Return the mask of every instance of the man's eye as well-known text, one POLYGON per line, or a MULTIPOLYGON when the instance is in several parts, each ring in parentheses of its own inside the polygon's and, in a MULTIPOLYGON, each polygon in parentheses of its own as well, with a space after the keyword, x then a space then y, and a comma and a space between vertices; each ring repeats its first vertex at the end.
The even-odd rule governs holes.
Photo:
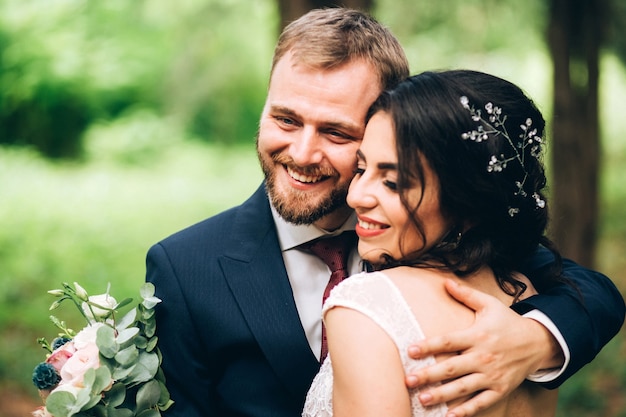
POLYGON ((274 118, 279 122, 285 124, 290 125, 294 124, 294 121, 291 119, 290 118, 277 116, 277 117, 274 118))

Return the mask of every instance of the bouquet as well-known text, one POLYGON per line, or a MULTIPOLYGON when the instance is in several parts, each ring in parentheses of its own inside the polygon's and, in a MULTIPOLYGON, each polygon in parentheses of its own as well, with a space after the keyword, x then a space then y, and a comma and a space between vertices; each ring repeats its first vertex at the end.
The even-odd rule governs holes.
POLYGON ((133 303, 131 298, 118 302, 109 294, 110 284, 105 294, 90 296, 77 282, 72 285, 63 282, 62 288, 47 292, 59 298, 52 303, 50 310, 57 309, 65 300, 73 303, 86 321, 87 326, 77 332, 69 328, 66 323, 53 316, 49 317, 61 333, 50 343, 43 338, 37 340, 47 353, 45 361, 36 366, 33 372, 33 382, 38 389, 45 405, 32 412, 34 417, 157 417, 173 404, 165 384, 165 379, 160 366, 162 360, 157 344, 154 308, 161 300, 154 296, 155 287, 150 283, 145 283, 140 290, 142 301, 119 318, 121 308, 133 303))

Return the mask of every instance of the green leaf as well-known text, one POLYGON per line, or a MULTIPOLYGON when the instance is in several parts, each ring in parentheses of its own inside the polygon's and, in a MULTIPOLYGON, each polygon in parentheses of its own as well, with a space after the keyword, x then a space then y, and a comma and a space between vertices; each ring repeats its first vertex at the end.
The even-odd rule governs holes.
POLYGON ((119 345, 123 345, 127 342, 129 341, 139 333, 139 328, 135 327, 131 327, 121 331, 118 335, 116 339, 116 341, 119 345))
POLYGON ((144 298, 144 300, 142 303, 142 305, 146 307, 148 309, 153 309, 157 304, 161 302, 162 301, 158 298, 156 297, 150 297, 148 298, 144 298))
POLYGON ((135 346, 140 349, 145 349, 148 343, 148 339, 146 337, 139 335, 135 338, 135 346))
POLYGON ((141 352, 133 370, 128 377, 128 383, 141 382, 147 381, 153 378, 157 371, 159 367, 159 361, 158 356, 154 353, 141 352))
POLYGON ((86 371, 85 372, 83 378, 83 385, 85 389, 91 390, 93 385, 96 378, 96 370, 93 368, 91 368, 86 371))
POLYGON ((56 417, 68 417, 72 416, 80 411, 80 407, 76 405, 77 398, 69 392, 65 391, 53 391, 48 397, 46 401, 46 407, 48 411, 56 417))
POLYGON ((166 410, 174 403, 171 399, 170 394, 167 388, 163 382, 159 381, 158 380, 160 391, 160 396, 158 404, 159 404, 159 408, 162 412, 166 410))
POLYGON ((150 352, 154 350, 154 349, 157 345, 158 341, 158 336, 157 338, 156 336, 149 340, 146 346, 146 351, 150 352))
POLYGON ((120 319, 116 326, 117 330, 121 330, 125 329, 134 323, 136 319, 137 315, 137 309, 133 308, 124 315, 121 320, 120 319))
POLYGON ((155 310, 153 309, 148 309, 144 308, 142 312, 142 318, 144 321, 152 318, 155 314, 155 310))
POLYGON ((124 401, 126 396, 126 389, 123 383, 118 382, 113 385, 111 389, 105 393, 105 400, 109 406, 114 407, 121 405, 124 401))
POLYGON ((95 379, 92 387, 91 392, 96 395, 101 395, 102 391, 111 385, 112 381, 112 376, 110 370, 105 366, 101 366, 95 370, 95 379))
POLYGON ((148 282, 145 282, 140 289, 140 294, 142 298, 149 298, 154 296, 155 292, 155 287, 152 283, 148 282))
POLYGON ((156 322, 152 320, 152 321, 146 323, 145 326, 144 332, 146 336, 150 338, 151 337, 156 333, 156 322))
POLYGON ((158 381, 151 380, 141 386, 138 391, 136 397, 136 411, 139 411, 152 408, 156 406, 159 401, 161 394, 160 387, 158 381))
POLYGON ((104 357, 109 358, 113 358, 120 348, 115 339, 114 330, 107 326, 102 326, 97 330, 96 337, 96 344, 100 352, 104 357))
POLYGON ((113 379, 120 381, 124 381, 130 374, 134 369, 136 365, 131 365, 133 366, 125 367, 116 367, 113 372, 113 379))
POLYGON ((131 303, 132 303, 133 299, 131 298, 126 298, 120 302, 115 306, 115 310, 117 310, 131 303))
POLYGON ((120 351, 115 355, 115 359, 120 365, 125 366, 129 365, 135 362, 139 356, 139 352, 137 348, 133 345, 132 345, 127 348, 120 351))
POLYGON ((133 417, 134 413, 130 410, 125 408, 109 408, 108 411, 108 417, 133 417))
POLYGON ((136 417, 160 417, 161 415, 159 411, 152 409, 148 410, 145 410, 136 415, 138 416, 136 417))

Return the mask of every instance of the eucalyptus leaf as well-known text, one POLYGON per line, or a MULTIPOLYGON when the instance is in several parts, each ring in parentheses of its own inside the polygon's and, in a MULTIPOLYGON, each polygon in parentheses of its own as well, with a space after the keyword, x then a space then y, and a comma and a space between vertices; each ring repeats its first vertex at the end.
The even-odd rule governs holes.
POLYGON ((124 401, 126 396, 126 388, 123 383, 117 382, 112 387, 109 391, 105 392, 105 400, 109 406, 114 407, 121 405, 124 401))
POLYGON ((93 385, 96 378, 96 371, 94 368, 90 368, 84 373, 83 380, 83 385, 85 389, 91 390, 93 385))
POLYGON ((80 411, 80 407, 76 403, 77 399, 73 394, 67 391, 54 391, 46 398, 46 407, 48 411, 56 417, 69 417, 75 415, 80 411))
POLYGON ((161 390, 158 381, 150 380, 141 386, 138 391, 136 397, 136 411, 140 411, 151 408, 155 407, 159 401, 161 394, 161 390))
POLYGON ((133 308, 124 315, 118 322, 116 326, 117 330, 121 330, 125 329, 134 323, 136 319, 137 315, 137 309, 133 308))
POLYGON ((125 366, 129 365, 133 363, 137 360, 139 353, 138 349, 133 345, 132 345, 127 348, 120 351, 115 355, 115 359, 120 365, 125 366))
POLYGON ((175 402, 171 400, 171 398, 170 394, 164 383, 160 381, 158 381, 160 390, 160 396, 158 404, 159 404, 159 408, 162 412, 166 410, 175 402))
POLYGON ((156 336, 151 339, 148 342, 145 349, 149 352, 153 351, 156 347, 158 342, 158 337, 156 336))
POLYGON ((109 358, 113 358, 118 351, 119 347, 115 339, 114 330, 108 326, 102 326, 97 330, 96 337, 96 344, 100 352, 104 357, 109 358))
POLYGON ((133 417, 134 415, 133 411, 129 409, 125 408, 109 408, 108 411, 108 416, 106 417, 133 417))
POLYGON ((91 389, 91 393, 99 395, 112 384, 112 378, 111 371, 105 366, 101 366, 95 370, 95 380, 91 389))
POLYGON ((149 298, 154 296, 155 292, 155 287, 152 283, 148 282, 145 282, 140 289, 140 294, 142 298, 149 298))
POLYGON ((128 383, 142 382, 147 381, 153 378, 159 368, 159 360, 158 356, 154 353, 141 352, 133 370, 128 377, 128 383))
POLYGON ((138 416, 136 417, 160 417, 161 415, 159 411, 157 410, 152 409, 150 410, 145 410, 136 415, 138 416))
POLYGON ((135 346, 140 349, 145 349, 148 343, 148 339, 145 337, 141 335, 138 335, 135 339, 135 346))
POLYGON ((159 298, 155 297, 149 297, 144 299, 142 303, 146 308, 150 309, 154 308, 157 304, 161 302, 161 301, 159 298))
POLYGON ((131 298, 126 298, 120 302, 115 306, 115 310, 117 310, 131 303, 134 300, 131 298))
POLYGON ((147 320, 151 319, 155 314, 155 310, 153 309, 144 309, 142 312, 142 318, 144 321, 147 320))
POLYGON ((126 367, 118 367, 114 368, 113 373, 113 379, 120 381, 125 381, 134 369, 136 365, 137 364, 126 367))
POLYGON ((150 338, 151 337, 156 333, 156 325, 155 321, 151 321, 147 323, 146 323, 144 331, 145 335, 150 338))
POLYGON ((119 345, 123 345, 129 341, 139 333, 139 328, 135 327, 131 327, 121 331, 118 335, 116 339, 116 341, 119 345))

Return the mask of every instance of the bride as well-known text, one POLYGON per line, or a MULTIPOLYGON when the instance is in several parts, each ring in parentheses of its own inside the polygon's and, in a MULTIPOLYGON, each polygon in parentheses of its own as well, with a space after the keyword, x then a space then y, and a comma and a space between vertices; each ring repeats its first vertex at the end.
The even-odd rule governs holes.
MULTIPOLYGON (((464 285, 496 297, 508 306, 532 294, 534 290, 519 270, 524 260, 541 244, 561 258, 544 233, 549 218, 543 193, 546 181, 541 155, 544 120, 532 101, 516 86, 500 78, 479 72, 458 70, 442 72, 427 72, 412 77, 380 96, 370 109, 366 130, 359 150, 356 174, 349 189, 348 204, 355 209, 358 219, 359 253, 371 271, 355 275, 335 287, 324 306, 323 313, 330 353, 312 384, 306 400, 303 416, 445 416, 457 402, 425 408, 419 400, 419 391, 406 389, 404 377, 407 370, 426 366, 445 357, 429 357, 419 361, 410 359, 406 353, 409 345, 417 340, 469 327, 475 319, 476 312, 452 299, 444 287, 464 285)), ((556 409, 557 393, 526 382, 495 405, 476 414, 480 416, 553 416, 556 409)), ((535 282, 541 289, 564 279, 554 268, 535 282)))

